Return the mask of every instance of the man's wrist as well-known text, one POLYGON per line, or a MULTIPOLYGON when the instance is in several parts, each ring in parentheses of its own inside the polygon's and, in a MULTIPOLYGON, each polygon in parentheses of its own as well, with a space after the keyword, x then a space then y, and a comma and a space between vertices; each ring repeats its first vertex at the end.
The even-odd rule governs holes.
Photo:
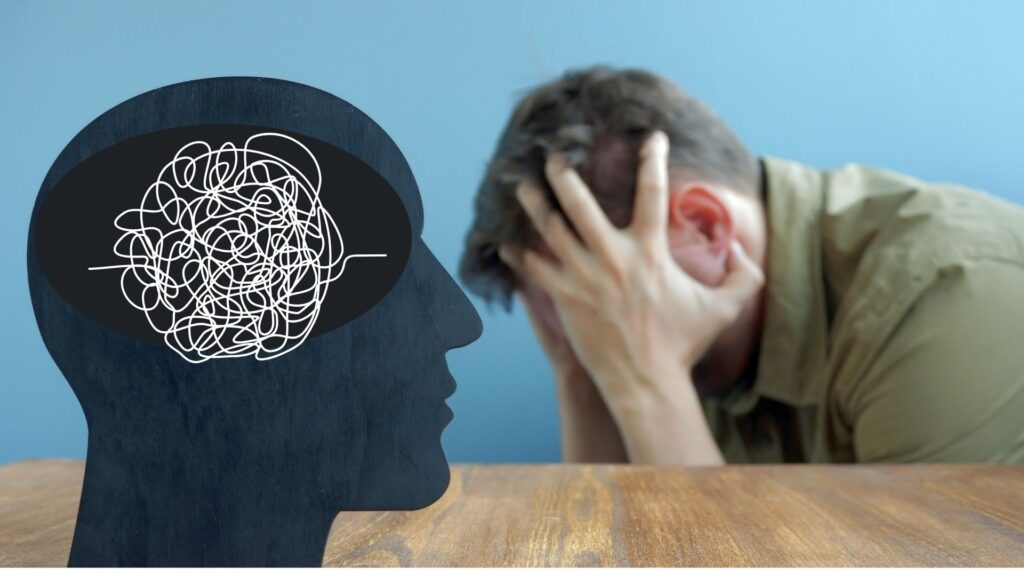
POLYGON ((577 367, 562 369, 555 369, 554 376, 556 391, 560 402, 569 402, 575 405, 589 405, 603 400, 593 378, 581 367, 577 367))
POLYGON ((648 464, 713 465, 723 463, 720 453, 706 422, 701 404, 688 369, 666 369, 658 371, 655 381, 646 380, 655 376, 646 376, 631 382, 620 382, 615 396, 608 399, 609 408, 622 434, 631 462, 648 464))
POLYGON ((598 371, 593 374, 593 379, 606 396, 608 403, 620 406, 626 412, 647 412, 650 408, 667 402, 674 403, 679 401, 680 391, 692 387, 691 369, 679 363, 650 363, 644 366, 618 366, 613 370, 598 371))
POLYGON ((601 389, 615 391, 608 394, 608 401, 612 410, 628 424, 634 420, 662 412, 672 413, 689 403, 698 402, 692 382, 690 370, 680 367, 664 367, 659 369, 633 373, 626 376, 620 376, 614 384, 609 383, 601 389))

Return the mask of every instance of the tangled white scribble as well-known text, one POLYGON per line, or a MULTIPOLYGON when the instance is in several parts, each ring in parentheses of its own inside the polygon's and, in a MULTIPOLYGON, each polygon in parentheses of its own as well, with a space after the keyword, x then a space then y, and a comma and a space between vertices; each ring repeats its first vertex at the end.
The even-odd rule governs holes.
POLYGON ((126 264, 89 267, 93 270, 122 269, 121 290, 128 303, 145 313, 150 324, 183 359, 196 364, 212 359, 252 356, 259 360, 273 359, 294 350, 306 340, 319 316, 329 285, 341 276, 351 258, 386 257, 385 253, 344 255, 344 244, 337 225, 320 201, 321 172, 319 163, 310 150, 298 140, 282 134, 269 132, 252 135, 240 148, 228 141, 216 150, 204 141, 189 142, 162 168, 156 181, 148 187, 138 208, 126 209, 115 218, 115 227, 123 232, 114 245, 114 255, 128 259, 126 264), (311 174, 303 173, 296 165, 271 152, 294 151, 293 162, 309 164, 311 174))

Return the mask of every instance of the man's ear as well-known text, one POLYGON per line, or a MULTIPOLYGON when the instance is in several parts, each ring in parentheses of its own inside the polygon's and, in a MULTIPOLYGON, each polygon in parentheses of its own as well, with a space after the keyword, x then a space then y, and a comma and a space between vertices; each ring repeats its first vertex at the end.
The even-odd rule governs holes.
POLYGON ((710 184, 689 182, 671 187, 669 198, 668 240, 671 253, 678 264, 689 274, 702 283, 713 286, 719 285, 725 278, 727 261, 734 235, 733 221, 727 204, 720 194, 710 184))

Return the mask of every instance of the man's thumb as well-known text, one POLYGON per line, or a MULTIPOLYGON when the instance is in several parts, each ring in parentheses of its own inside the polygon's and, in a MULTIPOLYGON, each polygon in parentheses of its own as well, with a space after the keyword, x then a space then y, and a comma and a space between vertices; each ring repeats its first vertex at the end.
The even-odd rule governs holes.
POLYGON ((763 271, 748 255, 740 243, 734 239, 731 244, 729 257, 727 261, 727 275, 724 281, 716 290, 720 295, 737 304, 743 304, 764 286, 765 278, 763 271))

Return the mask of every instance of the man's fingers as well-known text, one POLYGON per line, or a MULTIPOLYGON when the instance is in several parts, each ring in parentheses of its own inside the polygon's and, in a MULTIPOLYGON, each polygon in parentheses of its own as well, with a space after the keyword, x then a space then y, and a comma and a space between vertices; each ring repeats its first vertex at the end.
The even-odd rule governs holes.
POLYGON ((739 241, 733 240, 730 249, 730 253, 727 265, 729 270, 724 282, 715 290, 728 300, 737 304, 743 304, 764 286, 765 278, 763 271, 746 253, 739 241))
POLYGON ((498 248, 498 254, 500 259, 518 273, 531 279, 543 288, 553 297, 572 292, 561 271, 552 263, 533 251, 518 249, 503 245, 498 248))
POLYGON ((544 348, 549 348, 555 344, 555 339, 552 333, 526 296, 521 292, 516 291, 516 298, 525 310, 532 328, 544 348))
POLYGON ((556 256, 564 263, 568 265, 575 265, 582 254, 583 249, 561 215, 552 208, 539 189, 524 181, 518 186, 516 191, 517 197, 534 226, 543 240, 556 256))
POLYGON ((635 196, 634 213, 632 226, 636 233, 646 240, 665 241, 668 213, 668 156, 669 144, 667 136, 662 131, 656 131, 648 137, 640 151, 640 159, 635 196))
POLYGON ((545 166, 545 174, 563 210, 587 246, 593 251, 601 252, 606 250, 608 239, 617 232, 585 183, 576 171, 568 164, 563 155, 555 154, 550 157, 545 166))

